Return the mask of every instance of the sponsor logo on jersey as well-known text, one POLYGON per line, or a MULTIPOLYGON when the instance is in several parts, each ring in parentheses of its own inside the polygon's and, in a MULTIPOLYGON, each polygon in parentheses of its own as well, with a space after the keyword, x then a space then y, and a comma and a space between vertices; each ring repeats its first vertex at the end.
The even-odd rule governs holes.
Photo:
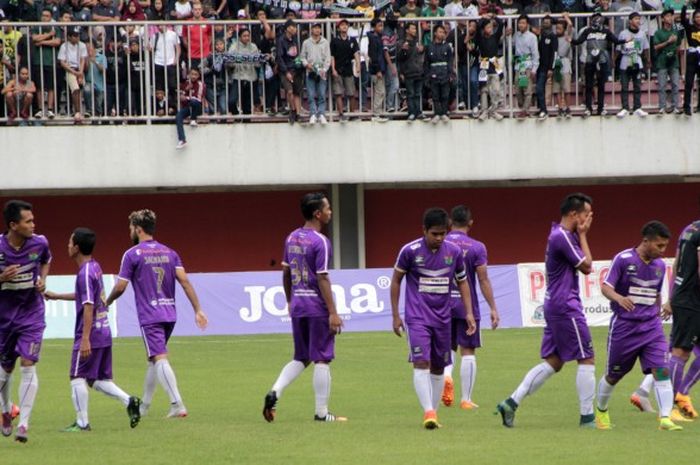
POLYGON ((636 275, 637 273, 637 266, 634 264, 629 264, 626 269, 626 273, 629 275, 636 275))
POLYGON ((425 262, 425 258, 421 255, 417 255, 414 260, 414 263, 418 266, 422 266, 425 262))

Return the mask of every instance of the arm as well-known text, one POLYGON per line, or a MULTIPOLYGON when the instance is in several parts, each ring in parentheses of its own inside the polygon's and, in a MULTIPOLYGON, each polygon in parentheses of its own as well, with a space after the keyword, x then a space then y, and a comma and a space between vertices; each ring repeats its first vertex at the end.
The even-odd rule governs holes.
MULTIPOLYGON (((7 85, 1 91, 2 95, 5 95, 9 93, 14 91, 15 84, 15 80, 14 79, 10 81, 9 81, 7 85)), ((10 279, 6 279, 4 280, 0 280, 0 282, 2 282, 10 279)), ((5 271, 1 276, 0 277, 5 275, 5 271)), ((13 265, 16 267, 19 265, 13 265)))
POLYGON ((399 304, 401 285, 405 273, 402 272, 395 269, 393 273, 390 290, 391 307, 393 320, 393 330, 396 335, 401 337, 402 331, 405 331, 404 325, 399 313, 399 304))
POLYGON ((86 303, 83 307, 83 326, 81 342, 80 347, 80 357, 84 359, 89 357, 91 353, 90 336, 93 324, 94 314, 94 304, 86 303))
POLYGON ((676 273, 676 269, 678 261, 678 255, 675 255, 671 270, 671 274, 669 284, 669 299, 662 306, 661 316, 664 321, 667 321, 671 317, 672 313, 672 308, 670 302, 675 282, 676 273))
POLYGON ((585 256, 583 261, 577 266, 577 269, 586 275, 590 274, 592 271, 592 256, 587 239, 587 232, 589 231, 593 217, 591 211, 584 221, 577 226, 582 252, 583 250, 585 256))
POLYGON ((74 301, 75 299, 75 293, 68 293, 58 294, 50 291, 46 291, 44 294, 45 299, 50 300, 55 300, 74 301))
POLYGON ((41 265, 39 275, 35 285, 37 291, 43 294, 46 289, 46 279, 48 275, 50 267, 50 263, 46 263, 41 265))
POLYGON ((681 10, 680 17, 681 24, 684 28, 685 32, 686 30, 687 32, 690 25, 687 14, 687 7, 688 6, 684 5, 681 10))
POLYGON ((195 321, 198 327, 203 330, 206 329, 208 322, 207 318, 204 312, 202 311, 198 297, 192 285, 189 280, 184 268, 180 267, 176 267, 176 279, 182 287, 195 312, 195 321))
POLYGON ((337 312, 333 298, 331 283, 327 273, 321 273, 317 275, 319 288, 323 300, 328 310, 329 314, 330 329, 335 334, 340 334, 343 326, 343 322, 340 318, 337 312))
POLYGON ((108 307, 123 294, 127 287, 129 283, 128 281, 124 279, 118 278, 110 294, 105 303, 106 306, 108 307))
POLYGON ((289 307, 291 302, 292 294, 292 284, 291 271, 289 267, 285 265, 283 268, 283 285, 286 301, 289 307))
POLYGON ((573 37, 571 41, 572 45, 576 46, 580 45, 586 41, 591 30, 589 27, 584 27, 579 33, 578 37, 573 37))
POLYGON ((471 299, 471 294, 469 285, 466 279, 462 279, 464 280, 458 281, 458 286, 459 290, 466 313, 467 329, 467 335, 473 335, 476 331, 476 323, 474 317, 473 309, 471 299))
POLYGON ((476 268, 477 277, 481 291, 490 308, 492 329, 496 329, 499 325, 500 319, 494 298, 492 286, 488 274, 487 265, 481 265, 476 268))
POLYGON ((601 289, 603 295, 610 301, 615 302, 627 311, 633 311, 635 306, 633 302, 627 297, 621 295, 615 291, 613 287, 606 283, 604 283, 601 289))

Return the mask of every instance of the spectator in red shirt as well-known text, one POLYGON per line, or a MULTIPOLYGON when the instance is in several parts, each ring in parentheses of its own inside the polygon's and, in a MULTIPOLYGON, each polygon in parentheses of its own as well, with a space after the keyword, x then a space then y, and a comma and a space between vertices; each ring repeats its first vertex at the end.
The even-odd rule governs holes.
MULTIPOLYGON (((191 25, 185 26, 182 36, 183 41, 187 49, 190 62, 190 67, 194 68, 199 66, 202 60, 212 53, 212 45, 213 29, 211 24, 201 25, 191 25)), ((193 14, 192 21, 204 21, 202 14, 203 8, 202 4, 198 2, 193 5, 193 14)))

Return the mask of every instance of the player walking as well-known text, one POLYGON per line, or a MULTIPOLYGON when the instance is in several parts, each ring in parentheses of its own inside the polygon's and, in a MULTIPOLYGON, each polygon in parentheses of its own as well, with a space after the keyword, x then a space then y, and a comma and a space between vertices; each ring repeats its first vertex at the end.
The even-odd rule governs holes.
POLYGON ((156 215, 153 211, 146 209, 132 212, 129 216, 130 236, 135 246, 126 251, 123 256, 118 279, 106 302, 107 308, 124 293, 129 283, 133 283, 137 314, 147 354, 148 362, 141 408, 141 416, 145 415, 149 409, 155 389, 157 380, 169 396, 171 406, 167 418, 186 417, 187 411, 179 392, 175 374, 168 360, 167 344, 176 324, 175 281, 179 282, 183 289, 195 312, 195 322, 199 328, 205 329, 207 325, 207 318, 201 307, 196 293, 188 278, 180 258, 175 251, 155 240, 156 215))
POLYGON ((264 399, 263 417, 269 422, 274 421, 277 403, 283 392, 304 370, 310 363, 314 362, 313 385, 315 396, 315 411, 314 420, 322 422, 347 421, 347 418, 329 413, 328 408, 331 386, 330 364, 334 357, 335 334, 340 334, 343 323, 337 312, 333 299, 330 280, 328 274, 332 253, 330 241, 321 232, 322 228, 330 222, 332 213, 329 201, 323 193, 309 193, 304 196, 301 203, 301 210, 306 224, 291 233, 285 241, 283 264, 283 285, 292 322, 292 331, 294 342, 294 357, 282 370, 278 378, 264 399))
POLYGON ((424 411, 423 425, 427 430, 440 427, 437 412, 444 383, 444 368, 450 362, 452 303, 450 292, 451 283, 455 280, 465 313, 466 324, 461 328, 470 338, 476 330, 469 285, 462 250, 457 244, 445 240, 448 230, 448 215, 444 209, 432 208, 425 212, 423 219, 424 236, 403 246, 398 255, 391 284, 391 300, 394 333, 400 337, 402 331, 406 331, 409 347, 409 360, 414 366, 413 381, 419 402, 424 411), (406 275, 405 327, 399 313, 399 304, 402 280, 406 275))
POLYGON ((79 266, 74 293, 58 294, 49 291, 45 293, 46 299, 76 301, 75 339, 72 353, 70 373, 72 398, 77 417, 75 422, 63 431, 68 432, 91 431, 88 414, 88 386, 121 402, 126 408, 132 429, 140 422, 140 399, 128 395, 112 381, 112 339, 108 316, 108 309, 104 304, 105 297, 100 264, 92 257, 96 239, 95 232, 86 228, 78 228, 73 231, 68 244, 68 255, 79 266))
POLYGON ((593 410, 593 403, 595 392, 595 375, 594 354, 591 337, 584 313, 579 293, 578 271, 588 275, 592 270, 592 257, 587 238, 593 218, 591 198, 581 193, 567 195, 560 207, 561 221, 553 224, 548 240, 545 261, 547 284, 544 305, 545 325, 541 347, 541 357, 545 360, 531 369, 510 397, 498 404, 497 410, 501 415, 504 427, 513 427, 515 412, 526 396, 534 394, 554 373, 559 372, 565 363, 576 360, 578 364, 576 383, 580 404, 580 427, 595 428, 595 418, 593 410))

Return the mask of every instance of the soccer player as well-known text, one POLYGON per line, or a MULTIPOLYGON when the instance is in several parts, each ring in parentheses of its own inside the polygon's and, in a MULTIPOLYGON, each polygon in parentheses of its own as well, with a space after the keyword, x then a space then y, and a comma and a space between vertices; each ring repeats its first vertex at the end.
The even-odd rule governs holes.
POLYGON ((541 356, 544 361, 531 369, 510 397, 498 404, 497 409, 501 416, 504 427, 513 427, 516 410, 526 396, 534 394, 552 375, 560 371, 566 362, 577 360, 578 366, 576 383, 580 404, 580 427, 596 428, 593 407, 595 391, 595 370, 593 344, 580 299, 578 271, 589 275, 592 270, 592 257, 587 238, 593 219, 592 199, 583 193, 574 193, 565 197, 560 206, 561 219, 559 223, 553 223, 547 245, 545 261, 547 286, 544 303, 545 326, 541 345, 541 356))
POLYGON ((195 322, 200 329, 207 329, 207 317, 202 310, 196 293, 188 278, 180 258, 174 250, 154 240, 156 225, 156 215, 152 210, 144 209, 132 212, 129 216, 130 235, 135 246, 126 251, 123 256, 118 279, 106 302, 107 308, 122 295, 130 282, 134 284, 134 292, 138 318, 147 353, 148 363, 141 406, 141 416, 147 414, 158 381, 169 396, 171 406, 167 418, 186 417, 187 411, 179 392, 175 374, 169 362, 167 344, 176 324, 175 281, 179 282, 194 310, 195 322))
POLYGON ((414 366, 413 378, 415 390, 420 404, 424 411, 423 426, 427 429, 440 428, 437 412, 444 384, 444 367, 450 363, 452 302, 450 291, 452 281, 456 280, 460 296, 465 310, 466 324, 462 329, 470 337, 476 332, 476 325, 471 303, 471 296, 462 250, 458 245, 445 239, 448 232, 448 213, 441 208, 429 208, 423 216, 423 236, 403 246, 398 255, 391 283, 391 301, 394 333, 401 338, 402 331, 406 332, 409 346, 409 360, 414 366), (406 275, 405 327, 399 313, 399 304, 402 280, 406 275))
POLYGON ((654 376, 654 386, 659 406, 659 429, 671 431, 683 430, 671 421, 670 416, 673 405, 673 391, 670 379, 667 358, 667 341, 663 331, 660 315, 660 294, 666 270, 662 257, 669 242, 670 232, 664 224, 657 221, 651 221, 642 227, 642 241, 637 247, 624 250, 615 256, 602 287, 602 294, 611 301, 611 308, 614 314, 610 321, 608 340, 608 356, 605 375, 599 380, 595 417, 597 428, 603 430, 611 429, 608 403, 616 384, 632 369, 638 357, 643 372, 654 376))
POLYGON ((443 405, 450 407, 454 399, 454 386, 452 378, 453 364, 457 357, 457 348, 459 348, 461 356, 460 376, 461 394, 460 408, 467 410, 478 408, 477 404, 472 401, 472 394, 477 372, 475 350, 481 346, 480 322, 481 318, 478 299, 476 292, 476 284, 477 276, 481 291, 489 306, 491 319, 492 329, 497 329, 499 322, 499 317, 487 268, 487 251, 484 244, 472 238, 468 234, 473 224, 472 214, 468 207, 460 205, 453 208, 451 212, 451 230, 446 239, 458 245, 462 249, 471 296, 472 307, 477 329, 472 336, 466 336, 466 313, 459 293, 453 284, 451 292, 452 304, 452 348, 451 357, 452 363, 445 367, 445 384, 442 396, 443 405))
POLYGON ((17 442, 27 443, 29 422, 38 389, 38 379, 35 366, 38 361, 45 327, 45 307, 42 295, 45 290, 45 282, 49 271, 51 256, 47 239, 43 236, 34 234, 35 224, 31 204, 20 200, 11 200, 5 204, 3 214, 7 230, 0 238, 0 367, 0 397, 2 401, 2 435, 8 437, 13 431, 10 395, 11 378, 18 357, 20 361, 21 379, 19 389, 19 403, 20 409, 19 422, 15 438, 17 442))
POLYGON ((79 266, 74 293, 58 294, 47 290, 45 297, 51 300, 76 301, 76 316, 74 346, 72 352, 70 374, 73 404, 77 415, 76 421, 63 432, 91 431, 88 415, 88 386, 123 403, 130 419, 131 428, 136 427, 140 420, 140 399, 128 395, 112 381, 112 339, 108 316, 108 309, 104 304, 105 297, 102 279, 102 271, 99 263, 91 257, 96 241, 95 232, 86 228, 76 228, 71 235, 68 244, 68 256, 79 266))
POLYGON ((283 285, 291 319, 294 344, 294 359, 284 366, 278 378, 264 399, 263 417, 269 422, 275 421, 276 405, 283 392, 304 370, 310 363, 314 362, 313 385, 315 396, 315 421, 326 422, 347 421, 346 417, 334 415, 328 409, 331 386, 330 364, 334 357, 335 335, 341 332, 344 323, 338 314, 334 303, 328 271, 332 254, 330 241, 321 233, 322 227, 330 223, 332 212, 329 201, 324 193, 308 193, 301 200, 301 211, 305 222, 304 226, 293 231, 285 241, 283 263, 283 285))

